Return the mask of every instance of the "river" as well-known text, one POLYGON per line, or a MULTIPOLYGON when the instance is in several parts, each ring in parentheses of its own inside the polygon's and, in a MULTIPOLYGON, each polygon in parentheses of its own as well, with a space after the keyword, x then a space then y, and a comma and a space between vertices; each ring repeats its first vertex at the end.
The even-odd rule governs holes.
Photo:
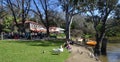
POLYGON ((107 56, 100 56, 101 61, 104 62, 120 62, 120 43, 109 43, 107 47, 107 56))

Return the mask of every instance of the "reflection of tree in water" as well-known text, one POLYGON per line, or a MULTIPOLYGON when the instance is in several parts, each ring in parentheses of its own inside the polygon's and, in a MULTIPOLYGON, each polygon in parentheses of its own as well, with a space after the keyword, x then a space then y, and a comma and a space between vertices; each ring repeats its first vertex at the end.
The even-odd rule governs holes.
POLYGON ((110 62, 120 62, 120 52, 116 52, 113 51, 109 52, 107 56, 109 61, 110 62))
POLYGON ((120 45, 118 44, 108 44, 107 51, 108 49, 107 54, 107 56, 100 56, 100 58, 102 61, 103 62, 120 62, 120 47, 119 49, 120 45))

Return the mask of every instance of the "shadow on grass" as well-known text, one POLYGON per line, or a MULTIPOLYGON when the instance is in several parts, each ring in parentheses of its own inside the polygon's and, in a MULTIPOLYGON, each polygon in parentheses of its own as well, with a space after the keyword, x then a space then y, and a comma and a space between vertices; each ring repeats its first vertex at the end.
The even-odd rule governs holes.
POLYGON ((9 41, 11 40, 7 41, 5 42, 12 43, 23 43, 30 46, 45 46, 43 47, 47 46, 45 47, 50 46, 57 46, 61 45, 66 41, 61 39, 60 39, 57 39, 53 40, 44 40, 46 41, 38 40, 30 40, 22 41, 24 40, 19 40, 11 41, 13 40, 9 41))
POLYGON ((61 55, 59 54, 51 53, 53 54, 51 55, 61 55))

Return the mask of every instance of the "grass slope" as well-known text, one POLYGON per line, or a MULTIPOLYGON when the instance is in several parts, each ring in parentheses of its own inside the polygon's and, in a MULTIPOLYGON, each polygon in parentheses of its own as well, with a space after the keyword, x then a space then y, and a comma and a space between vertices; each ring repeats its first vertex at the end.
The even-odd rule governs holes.
POLYGON ((0 41, 0 62, 64 62, 64 60, 68 58, 69 54, 67 50, 64 49, 65 51, 59 55, 53 55, 51 52, 53 48, 58 48, 62 43, 63 45, 63 41, 62 40, 58 40, 44 41, 23 41, 21 40, 17 41, 13 40, 15 41, 11 40, 3 40, 5 41, 0 41), (45 53, 42 52, 45 51, 45 53))

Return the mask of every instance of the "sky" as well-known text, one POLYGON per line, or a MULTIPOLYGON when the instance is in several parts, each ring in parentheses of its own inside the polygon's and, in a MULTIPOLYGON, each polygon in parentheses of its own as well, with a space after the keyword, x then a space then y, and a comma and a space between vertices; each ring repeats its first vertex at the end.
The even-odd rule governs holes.
MULTIPOLYGON (((54 7, 54 10, 61 12, 62 10, 60 6, 58 7, 54 7)), ((32 1, 33 6, 32 4, 32 9, 36 9, 36 8, 33 3, 32 1)), ((39 0, 35 0, 38 6, 39 4, 41 3, 37 1, 39 0)), ((57 1, 51 0, 53 4, 55 2, 57 1)), ((39 7, 40 11, 42 8, 40 5, 39 7)), ((118 3, 120 4, 120 0, 119 1, 118 3)), ((52 6, 52 8, 53 8, 53 7, 52 6)))

